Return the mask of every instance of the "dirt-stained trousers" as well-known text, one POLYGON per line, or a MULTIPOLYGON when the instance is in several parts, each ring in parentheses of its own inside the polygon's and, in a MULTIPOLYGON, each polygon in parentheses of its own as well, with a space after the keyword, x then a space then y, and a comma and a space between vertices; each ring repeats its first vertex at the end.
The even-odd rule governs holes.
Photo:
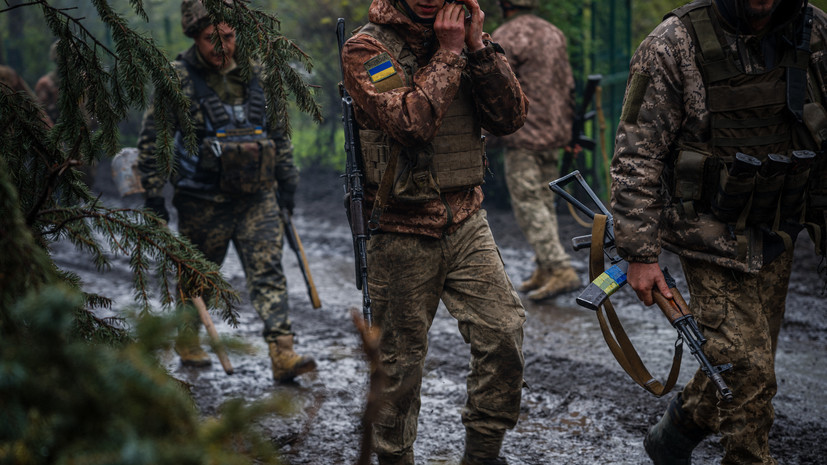
POLYGON ((470 372, 467 377, 467 401, 460 416, 466 429, 466 449, 483 456, 498 454, 506 430, 515 427, 519 414, 524 363, 522 352, 524 309, 505 271, 501 256, 492 236, 484 211, 479 211, 464 222, 456 232, 438 239, 419 235, 384 233, 371 237, 368 244, 369 285, 372 297, 375 322, 381 331, 381 361, 388 378, 383 394, 382 406, 374 430, 374 446, 381 463, 413 465, 413 444, 416 437, 424 361, 428 347, 428 334, 441 298, 449 313, 457 320, 459 330, 471 351, 470 372))
POLYGON ((505 176, 515 217, 521 230, 534 251, 538 267, 550 273, 557 268, 567 268, 571 266, 570 259, 561 242, 558 234, 558 222, 554 202, 553 192, 548 188, 548 183, 558 178, 557 157, 558 148, 539 151, 520 148, 506 148, 504 154, 505 176))
POLYGON ((236 249, 245 273, 247 287, 252 305, 264 323, 263 336, 266 342, 275 342, 278 336, 292 334, 290 321, 286 280, 281 264, 284 227, 279 216, 279 210, 274 191, 268 190, 253 194, 234 197, 227 202, 217 202, 200 198, 177 189, 172 202, 178 213, 178 231, 186 237, 211 261, 222 265, 231 240, 236 249))
POLYGON ((703 350, 714 365, 733 363, 733 368, 722 375, 734 394, 733 402, 725 402, 717 394, 717 389, 699 369, 682 392, 683 408, 691 417, 695 424, 708 431, 720 433, 725 453, 721 463, 725 465, 776 464, 769 451, 768 437, 774 418, 774 410, 771 402, 777 391, 777 382, 775 372, 775 356, 779 332, 783 321, 793 253, 788 251, 776 259, 757 274, 742 273, 705 262, 687 259, 681 259, 691 295, 690 307, 707 340, 703 350))

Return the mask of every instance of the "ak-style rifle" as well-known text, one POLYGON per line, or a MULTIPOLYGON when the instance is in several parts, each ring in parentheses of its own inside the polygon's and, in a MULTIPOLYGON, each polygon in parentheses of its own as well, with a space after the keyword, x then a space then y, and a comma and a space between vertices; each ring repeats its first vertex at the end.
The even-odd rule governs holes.
POLYGON ((362 312, 368 327, 372 326, 371 300, 368 289, 367 260, 367 242, 369 238, 369 231, 364 208, 364 186, 363 170, 361 164, 361 151, 358 133, 358 126, 355 118, 352 99, 344 85, 344 69, 342 61, 342 51, 345 41, 345 22, 344 18, 339 18, 336 29, 342 78, 339 88, 341 97, 342 113, 342 120, 344 128, 346 160, 344 179, 344 204, 352 234, 355 262, 356 288, 362 291, 363 297, 362 312))
POLYGON ((596 226, 591 235, 579 236, 571 239, 574 250, 591 248, 590 276, 592 280, 577 298, 577 303, 586 308, 597 311, 607 343, 620 364, 638 384, 657 395, 663 395, 673 388, 679 371, 680 349, 684 341, 688 344, 701 369, 716 387, 723 398, 728 401, 733 400, 733 395, 720 373, 732 368, 731 364, 713 366, 702 350, 706 341, 685 301, 676 287, 676 283, 665 267, 661 271, 674 298, 668 299, 655 288, 653 292, 655 301, 672 326, 677 330, 676 355, 673 361, 673 368, 664 387, 651 376, 643 365, 619 323, 608 298, 627 283, 626 274, 629 264, 617 254, 611 214, 578 171, 574 171, 548 184, 551 190, 591 218, 596 226), (578 185, 600 211, 599 215, 563 188, 572 181, 577 181, 578 185), (608 312, 616 340, 611 337, 600 310, 601 306, 608 312), (609 270, 603 271, 603 254, 611 264, 609 270), (593 237, 604 225, 604 230, 600 237, 593 237))

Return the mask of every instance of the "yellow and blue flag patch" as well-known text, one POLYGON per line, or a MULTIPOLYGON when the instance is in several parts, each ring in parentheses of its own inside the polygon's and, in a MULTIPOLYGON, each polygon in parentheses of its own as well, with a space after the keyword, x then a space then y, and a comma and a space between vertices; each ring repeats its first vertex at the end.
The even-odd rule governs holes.
POLYGON ((402 87, 403 83, 402 79, 395 68, 392 60, 389 54, 384 52, 368 60, 364 65, 374 85, 379 92, 384 92, 395 88, 402 87))

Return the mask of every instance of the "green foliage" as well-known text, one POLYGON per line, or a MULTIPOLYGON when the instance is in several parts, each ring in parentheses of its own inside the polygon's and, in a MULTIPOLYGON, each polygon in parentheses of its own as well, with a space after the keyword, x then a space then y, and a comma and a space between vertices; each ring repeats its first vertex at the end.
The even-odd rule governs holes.
MULTIPOLYGON (((278 463, 271 444, 251 430, 258 416, 280 411, 280 404, 270 401, 250 406, 238 400, 227 405, 221 418, 201 422, 185 390, 160 367, 154 353, 166 346, 180 318, 158 318, 150 312, 155 293, 166 310, 186 295, 204 295, 225 321, 235 325, 238 295, 220 274, 218 266, 206 260, 188 241, 169 230, 164 222, 142 210, 109 208, 92 195, 79 169, 120 150, 120 123, 135 110, 144 108, 151 100, 155 103, 160 166, 172 167, 173 116, 178 116, 191 140, 195 140, 187 110, 190 106, 167 56, 150 35, 131 27, 131 22, 149 17, 142 0, 129 0, 130 20, 107 0, 93 0, 78 10, 42 0, 33 0, 0 10, 0 19, 39 17, 39 23, 58 39, 56 69, 60 84, 60 120, 51 128, 33 96, 0 85, 0 317, 0 463, 31 464, 74 463, 197 464, 278 463), (94 309, 112 307, 109 297, 83 293, 80 277, 57 267, 48 252, 55 243, 77 247, 102 272, 110 266, 111 255, 128 256, 133 278, 139 318, 99 318, 94 309)), ((237 1, 229 8, 221 0, 204 0, 215 22, 225 21, 236 27, 241 50, 237 58, 246 73, 255 60, 264 66, 269 117, 287 119, 288 100, 318 121, 320 108, 304 79, 311 71, 310 57, 279 32, 278 18, 237 1)))
POLYGON ((238 400, 229 402, 222 408, 222 418, 201 419, 184 385, 170 377, 158 364, 153 354, 165 348, 176 325, 176 320, 149 316, 138 319, 134 332, 140 336, 134 341, 124 341, 116 346, 92 344, 75 336, 72 330, 73 318, 66 308, 83 305, 82 295, 57 284, 28 294, 9 309, 7 321, 19 322, 14 326, 3 325, 0 334, 0 463, 27 465, 75 463, 94 464, 281 464, 273 444, 252 429, 257 420, 267 415, 286 412, 288 407, 283 399, 273 398, 247 405, 238 400))

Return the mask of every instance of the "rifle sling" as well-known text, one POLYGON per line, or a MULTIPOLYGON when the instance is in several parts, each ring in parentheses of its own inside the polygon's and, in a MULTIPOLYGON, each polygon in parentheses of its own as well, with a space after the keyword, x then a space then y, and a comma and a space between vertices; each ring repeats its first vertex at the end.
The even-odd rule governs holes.
MULTIPOLYGON (((625 331, 608 297, 602 305, 602 310, 597 311, 598 320, 605 340, 610 350, 620 365, 637 384, 656 396, 660 397, 671 391, 675 385, 680 371, 680 365, 682 354, 682 338, 676 342, 672 365, 665 385, 653 377, 645 366, 625 331)), ((604 270, 604 259, 603 240, 606 227, 607 215, 595 214, 592 228, 592 240, 590 250, 590 264, 589 268, 590 280, 594 281, 604 270)))
POLYGON ((374 202, 369 222, 370 229, 374 230, 379 228, 380 218, 392 188, 395 176, 398 157, 403 147, 397 143, 392 143, 386 167, 381 177, 380 182, 374 202))

